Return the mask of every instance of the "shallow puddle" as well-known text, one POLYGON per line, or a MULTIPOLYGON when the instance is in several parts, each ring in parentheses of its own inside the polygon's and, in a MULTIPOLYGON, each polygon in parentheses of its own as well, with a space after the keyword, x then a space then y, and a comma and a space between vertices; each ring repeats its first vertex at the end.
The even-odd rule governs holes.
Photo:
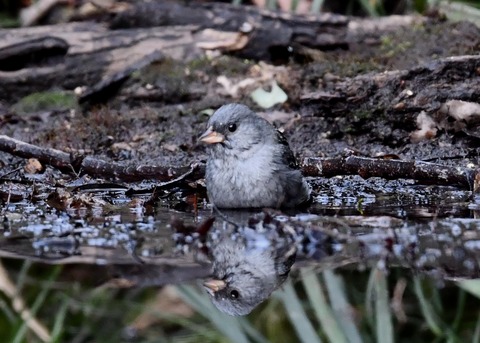
POLYGON ((472 193, 446 187, 414 186, 405 181, 364 180, 353 177, 315 181, 315 202, 303 212, 290 213, 268 210, 255 212, 233 211, 213 211, 201 197, 175 195, 148 204, 149 196, 127 196, 125 190, 117 189, 77 192, 62 211, 59 198, 9 203, 4 209, 3 229, 0 241, 0 255, 7 272, 3 273, 4 282, 15 284, 29 309, 43 292, 48 292, 37 320, 53 326, 59 318, 44 314, 52 311, 58 315, 58 297, 66 299, 62 308, 73 317, 83 319, 82 325, 65 320, 62 337, 72 337, 70 330, 85 329, 85 336, 78 341, 150 341, 145 337, 170 337, 159 329, 169 317, 172 326, 171 338, 184 332, 199 338, 205 336, 194 327, 205 321, 217 340, 224 335, 234 342, 246 339, 280 341, 280 336, 267 332, 285 321, 297 331, 304 320, 321 332, 329 331, 323 318, 315 316, 322 308, 336 318, 339 339, 365 341, 372 330, 380 330, 382 325, 393 325, 388 334, 403 338, 412 334, 405 328, 410 326, 429 339, 435 337, 471 335, 476 317, 460 303, 450 305, 452 292, 465 304, 465 298, 478 304, 478 299, 464 292, 478 286, 474 283, 459 282, 479 277, 480 221, 476 219, 478 204, 470 198, 472 193), (85 311, 99 300, 102 314, 96 314, 96 320, 112 317, 122 328, 111 339, 101 338, 105 332, 89 321, 85 311), (170 289, 168 285, 177 285, 174 294, 166 298, 188 308, 179 314, 175 305, 160 302, 157 295, 170 289), (446 310, 471 319, 468 325, 448 324, 446 310), (224 314, 243 315, 250 313, 253 327, 224 314), (259 325, 256 320, 274 313, 279 316, 277 322, 259 325), (222 328, 221 321, 229 321, 232 330, 222 328), (378 316, 387 316, 387 323, 379 322, 378 316), (123 307, 122 315, 109 313, 123 307), (437 333, 435 324, 446 326, 437 333), (132 302, 135 311, 126 310, 132 302), (194 317, 195 311, 205 319, 194 317), (84 305, 75 302, 84 298, 84 305), (429 322, 434 315, 436 322, 429 322))

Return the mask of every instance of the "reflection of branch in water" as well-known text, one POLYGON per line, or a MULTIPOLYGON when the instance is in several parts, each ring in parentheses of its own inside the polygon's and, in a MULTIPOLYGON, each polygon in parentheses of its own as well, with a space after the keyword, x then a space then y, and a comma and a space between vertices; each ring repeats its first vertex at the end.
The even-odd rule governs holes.
MULTIPOLYGON (((196 235, 200 230, 191 227, 187 230, 185 225, 176 220, 171 224, 176 232, 177 245, 188 241, 190 246, 202 248, 208 247, 210 257, 212 261, 212 278, 204 283, 205 288, 211 297, 213 302, 221 311, 231 315, 245 315, 263 301, 285 281, 296 258, 299 246, 304 258, 308 249, 314 250, 310 256, 316 258, 320 258, 325 255, 325 242, 329 240, 328 236, 318 231, 312 230, 306 225, 293 225, 293 221, 286 220, 284 215, 278 212, 273 213, 282 216, 284 221, 280 220, 273 214, 267 211, 256 212, 233 210, 223 210, 219 212, 225 221, 211 228, 206 239, 196 235)), ((199 227, 205 227, 204 223, 199 227)))
MULTIPOLYGON (((225 222, 212 228, 205 243, 210 249, 213 279, 206 281, 205 286, 214 303, 221 311, 235 315, 247 314, 285 281, 295 257, 301 266, 308 265, 314 269, 333 269, 350 265, 386 269, 397 267, 404 267, 434 276, 439 280, 461 277, 471 278, 480 276, 480 268, 477 261, 477 242, 480 238, 480 221, 472 219, 439 219, 433 222, 414 222, 386 216, 377 217, 349 216, 338 218, 309 216, 307 222, 275 212, 274 216, 270 212, 258 213, 252 216, 252 212, 245 212, 251 218, 234 226, 225 222)), ((230 222, 231 216, 223 211, 222 213, 230 222)), ((397 313, 401 317, 401 308, 397 313)))

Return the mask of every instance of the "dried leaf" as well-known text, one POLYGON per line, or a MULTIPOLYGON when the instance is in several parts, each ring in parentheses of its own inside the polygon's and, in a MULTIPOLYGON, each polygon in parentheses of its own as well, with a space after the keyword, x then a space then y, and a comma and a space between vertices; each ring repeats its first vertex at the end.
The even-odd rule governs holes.
POLYGON ((271 90, 269 93, 262 88, 258 88, 251 93, 252 100, 256 102, 260 107, 265 108, 269 108, 275 106, 273 105, 284 103, 288 98, 287 94, 280 88, 275 80, 273 80, 271 86, 271 90))
POLYGON ((450 100, 441 106, 440 111, 449 115, 457 120, 463 120, 468 121, 474 119, 478 119, 480 116, 480 104, 473 102, 469 102, 458 100, 450 100))
POLYGON ((423 111, 417 116, 417 124, 418 130, 411 134, 411 138, 412 142, 419 142, 419 141, 431 139, 436 136, 437 130, 437 125, 435 121, 428 115, 423 111))
POLYGON ((175 144, 165 143, 161 146, 166 150, 171 152, 175 152, 178 151, 179 148, 178 145, 175 144))
POLYGON ((230 96, 234 98, 238 98, 240 95, 240 91, 241 91, 247 87, 252 85, 256 83, 258 81, 252 78, 247 78, 239 82, 234 84, 232 81, 225 76, 222 75, 217 77, 217 83, 218 83, 223 86, 224 91, 230 96))
POLYGON ((29 174, 35 174, 39 172, 43 169, 43 167, 39 160, 35 158, 32 158, 28 159, 27 163, 24 168, 25 172, 29 174))

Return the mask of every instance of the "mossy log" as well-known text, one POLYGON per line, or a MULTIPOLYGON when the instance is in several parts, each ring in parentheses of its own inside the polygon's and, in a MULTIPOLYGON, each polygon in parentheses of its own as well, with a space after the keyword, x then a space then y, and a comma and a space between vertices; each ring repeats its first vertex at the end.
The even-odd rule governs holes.
POLYGON ((193 51, 193 26, 171 27, 159 29, 147 29, 109 30, 103 24, 85 23, 71 23, 67 24, 6 30, 0 30, 0 79, 1 99, 13 100, 34 92, 56 88, 71 90, 81 87, 86 87, 83 93, 84 98, 99 96, 98 90, 112 90, 133 71, 166 56, 177 59, 184 59, 193 51))
POLYGON ((0 100, 11 102, 31 93, 55 88, 79 91, 81 101, 105 101, 132 72, 149 64, 165 58, 188 60, 196 58, 207 50, 217 50, 256 60, 264 59, 279 62, 288 60, 292 54, 301 52, 303 48, 325 50, 341 48, 347 49, 351 41, 360 41, 368 34, 411 23, 411 17, 386 19, 355 24, 346 17, 334 15, 301 16, 262 10, 252 7, 221 4, 208 4, 168 2, 140 2, 133 4, 125 11, 113 16, 109 23, 90 23, 84 22, 25 28, 0 30, 0 100))

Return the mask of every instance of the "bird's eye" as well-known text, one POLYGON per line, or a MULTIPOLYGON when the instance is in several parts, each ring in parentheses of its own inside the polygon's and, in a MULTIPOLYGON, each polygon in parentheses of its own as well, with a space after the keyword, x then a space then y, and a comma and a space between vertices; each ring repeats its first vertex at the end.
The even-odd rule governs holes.
POLYGON ((232 132, 236 131, 237 127, 238 126, 234 123, 230 124, 229 123, 228 129, 231 133, 232 132))
POLYGON ((239 298, 240 295, 238 291, 236 290, 232 290, 230 293, 230 297, 231 299, 235 299, 239 298))

